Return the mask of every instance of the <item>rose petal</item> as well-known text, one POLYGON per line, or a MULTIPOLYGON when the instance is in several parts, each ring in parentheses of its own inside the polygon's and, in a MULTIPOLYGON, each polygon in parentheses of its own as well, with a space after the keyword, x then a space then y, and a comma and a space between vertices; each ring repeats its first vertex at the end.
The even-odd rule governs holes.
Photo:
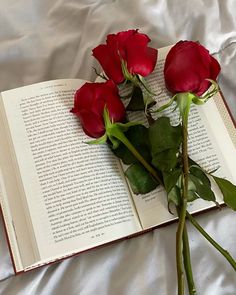
POLYGON ((97 97, 92 108, 92 111, 97 114, 102 114, 103 116, 104 107, 106 106, 109 112, 111 120, 112 118, 114 122, 120 122, 124 120, 125 114, 125 108, 119 96, 118 88, 111 79, 106 82, 100 84, 97 90, 97 97))
POLYGON ((209 87, 210 87, 211 83, 209 81, 205 80, 204 80, 199 84, 198 88, 199 89, 194 92, 195 93, 199 96, 200 96, 205 92, 206 92, 209 87))
POLYGON ((95 87, 90 83, 86 82, 81 88, 77 90, 74 96, 74 105, 73 112, 76 112, 81 109, 88 108, 92 105, 94 97, 94 89, 95 87))
POLYGON ((104 44, 100 45, 93 49, 93 55, 99 62, 108 78, 112 79, 114 82, 118 84, 124 81, 124 77, 122 72, 120 58, 118 54, 117 46, 113 42, 113 44, 108 46, 104 44))
POLYGON ((109 34, 107 37, 106 44, 99 45, 99 46, 93 49, 93 53, 94 57, 98 60, 101 65, 107 76, 111 79, 117 84, 119 84, 123 82, 125 78, 123 75, 121 65, 121 60, 124 60, 127 64, 128 69, 131 74, 139 74, 145 76, 152 72, 155 66, 157 58, 157 50, 152 48, 147 47, 147 43, 151 41, 147 35, 138 33, 138 30, 129 30, 113 34, 109 34))
POLYGON ((73 113, 80 119, 82 127, 87 135, 97 138, 102 136, 105 131, 103 115, 105 106, 106 106, 109 112, 111 120, 115 122, 122 122, 125 117, 125 108, 119 96, 118 88, 111 79, 107 81, 100 83, 85 83, 76 93, 75 97, 76 97, 75 101, 76 105, 71 111, 73 113), (86 99, 88 95, 89 99, 86 99), (89 102, 89 104, 86 103, 89 102))
POLYGON ((120 32, 116 34, 109 34, 107 37, 106 44, 100 45, 93 49, 93 56, 98 60, 102 67, 108 78, 112 79, 116 84, 120 84, 124 81, 124 77, 122 72, 121 63, 121 59, 126 60, 126 54, 125 45, 130 36, 136 33, 136 30, 130 30, 128 31, 120 32))
POLYGON ((111 49, 114 52, 118 54, 119 60, 119 62, 121 58, 125 60, 126 60, 126 46, 127 42, 130 42, 130 37, 136 34, 137 30, 130 30, 126 31, 120 32, 116 34, 111 34, 107 36, 107 44, 111 49))
POLYGON ((221 69, 220 65, 217 60, 213 57, 211 55, 211 61, 210 65, 211 77, 212 80, 216 80, 217 76, 218 76, 221 69))
POLYGON ((83 129, 86 134, 91 137, 97 138, 101 137, 104 133, 105 132, 103 119, 102 117, 95 114, 86 110, 83 110, 75 114, 79 117, 83 129))
POLYGON ((153 71, 155 67, 157 59, 157 51, 156 49, 147 47, 147 45, 150 40, 145 34, 136 34, 129 38, 129 43, 128 41, 126 46, 127 52, 127 65, 128 71, 132 74, 139 74, 145 77, 153 71))
POLYGON ((202 93, 209 87, 209 83, 204 79, 211 78, 210 71, 209 62, 210 60, 209 53, 204 47, 200 45, 196 42, 188 41, 180 41, 172 48, 167 56, 164 68, 164 73, 166 85, 169 90, 174 93, 179 92, 185 92, 189 91, 197 94, 202 93))
POLYGON ((104 108, 106 104, 107 100, 113 97, 115 97, 116 100, 118 96, 119 101, 120 100, 117 86, 116 85, 112 80, 108 80, 108 81, 101 83, 93 83, 97 85, 96 90, 96 94, 95 98, 91 107, 92 112, 98 114, 103 115, 104 108))
POLYGON ((174 59, 177 54, 178 54, 179 48, 181 48, 183 43, 187 41, 181 41, 177 42, 173 47, 172 46, 168 53, 165 60, 164 71, 165 73, 166 68, 172 63, 173 57, 174 59))
POLYGON ((136 34, 139 31, 137 30, 126 30, 128 31, 123 31, 119 32, 116 34, 110 34, 107 36, 107 40, 106 41, 109 46, 111 41, 111 43, 113 43, 115 38, 120 44, 125 44, 127 40, 128 39, 132 36, 136 34))
POLYGON ((120 103, 115 103, 110 101, 108 102, 107 103, 107 107, 109 112, 109 116, 112 122, 124 122, 125 118, 125 110, 124 106, 120 103))
POLYGON ((183 71, 180 75, 180 72, 178 68, 169 68, 165 73, 165 80, 166 86, 169 91, 173 93, 184 92, 193 92, 198 91, 199 84, 201 83, 201 79, 200 78, 196 73, 189 71, 183 71))

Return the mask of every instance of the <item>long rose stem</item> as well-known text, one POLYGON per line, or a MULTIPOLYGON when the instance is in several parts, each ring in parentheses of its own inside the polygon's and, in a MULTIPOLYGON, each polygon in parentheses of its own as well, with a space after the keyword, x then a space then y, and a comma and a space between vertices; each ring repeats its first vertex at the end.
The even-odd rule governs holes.
POLYGON ((191 263, 190 254, 189 242, 188 238, 187 227, 185 223, 183 234, 183 255, 185 271, 188 285, 189 294, 192 295, 196 295, 196 290, 193 278, 191 263))
POLYGON ((188 211, 187 213, 187 217, 189 220, 200 233, 216 248, 228 261, 234 269, 236 272, 236 262, 232 256, 230 255, 228 251, 223 248, 214 240, 209 236, 196 220, 196 219, 192 217, 192 216, 188 211))
MULTIPOLYGON (((111 122, 107 108, 105 106, 104 111, 104 118, 106 133, 107 136, 111 138, 115 138, 122 142, 136 158, 146 169, 153 177, 158 183, 159 184, 163 185, 163 182, 159 176, 154 168, 149 164, 132 144, 124 134, 124 132, 121 127, 122 126, 118 126, 118 124, 114 124, 111 122)), ((127 124, 122 125, 123 129, 125 125, 127 129, 127 124)))
POLYGON ((177 270, 178 290, 178 295, 183 295, 184 293, 184 275, 183 271, 182 254, 182 244, 183 232, 184 228, 187 204, 187 202, 183 200, 183 201, 179 217, 179 221, 178 228, 176 234, 176 262, 177 270))
POLYGON ((187 206, 188 186, 188 174, 189 170, 188 159, 188 148, 187 135, 188 115, 184 116, 182 116, 183 120, 182 121, 183 139, 182 144, 183 169, 183 188, 182 201, 180 209, 179 222, 177 231, 176 236, 176 262, 177 268, 178 290, 178 295, 183 295, 184 293, 184 276, 183 269, 182 254, 182 250, 183 244, 182 246, 183 235, 185 223, 187 206))
MULTIPOLYGON (((184 279, 182 259, 182 238, 183 240, 183 252, 184 262, 186 274, 189 290, 190 295, 195 295, 196 291, 193 279, 190 258, 189 244, 188 239, 187 232, 185 224, 185 220, 187 205, 187 190, 185 189, 184 195, 183 202, 180 212, 179 221, 180 219, 179 226, 177 233, 177 256, 178 290, 178 294, 180 295, 184 294, 184 279)), ((156 172, 146 161, 135 148, 126 137, 122 132, 117 132, 112 134, 122 142, 133 154, 139 161, 150 173, 159 183, 163 185, 163 183, 156 172)), ((183 155, 187 156, 187 132, 184 128, 186 135, 185 148, 182 149, 186 151, 183 155)), ((188 157, 187 158, 187 162, 185 161, 184 167, 185 167, 184 171, 188 171, 188 157)), ((188 188, 187 183, 188 185, 188 179, 184 183, 184 187, 188 188)))
POLYGON ((131 143, 124 134, 124 133, 118 130, 116 130, 113 132, 113 136, 115 137, 123 143, 137 159, 147 170, 155 179, 157 182, 163 185, 163 183, 162 181, 153 167, 148 163, 131 143))

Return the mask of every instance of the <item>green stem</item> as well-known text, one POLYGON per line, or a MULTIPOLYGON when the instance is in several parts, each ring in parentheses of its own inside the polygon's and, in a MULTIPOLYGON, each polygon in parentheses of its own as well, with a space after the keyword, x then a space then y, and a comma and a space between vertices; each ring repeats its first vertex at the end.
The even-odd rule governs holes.
POLYGON ((185 271, 188 285, 189 294, 192 295, 196 295, 196 290, 193 278, 192 269, 191 265, 190 252, 188 236, 186 224, 185 223, 183 234, 183 255, 185 271))
MULTIPOLYGON (((183 235, 183 258, 185 271, 188 285, 189 294, 192 295, 196 295, 196 290, 193 278, 191 263, 190 254, 189 242, 188 237, 187 228, 186 224, 184 224, 183 235)), ((180 212, 178 208, 177 209, 178 214, 180 217, 180 212)))
POLYGON ((226 258, 236 272, 236 262, 232 256, 230 255, 228 251, 223 248, 215 241, 211 238, 199 224, 191 215, 188 211, 187 213, 187 217, 190 221, 195 227, 210 243, 226 258))
POLYGON ((122 131, 117 130, 119 129, 114 129, 116 130, 113 130, 112 135, 123 143, 130 151, 136 158, 147 170, 154 178, 157 182, 163 185, 163 183, 162 181, 153 167, 148 163, 146 161, 133 145, 131 143, 127 138, 122 131))
POLYGON ((187 206, 188 188, 188 175, 189 171, 188 158, 188 140, 187 136, 188 134, 187 130, 188 126, 188 118, 189 108, 191 108, 187 106, 184 111, 182 115, 182 130, 183 136, 182 145, 182 149, 183 177, 183 187, 182 202, 180 210, 179 221, 178 228, 176 234, 176 264, 177 268, 178 290, 178 295, 183 295, 184 293, 184 276, 183 272, 182 249, 183 235, 185 224, 187 206))
POLYGON ((176 234, 176 262, 177 270, 178 290, 178 295, 183 295, 184 293, 184 274, 183 270, 182 253, 182 246, 183 234, 185 223, 186 210, 187 206, 187 202, 184 198, 182 204, 182 205, 180 210, 178 228, 176 234))

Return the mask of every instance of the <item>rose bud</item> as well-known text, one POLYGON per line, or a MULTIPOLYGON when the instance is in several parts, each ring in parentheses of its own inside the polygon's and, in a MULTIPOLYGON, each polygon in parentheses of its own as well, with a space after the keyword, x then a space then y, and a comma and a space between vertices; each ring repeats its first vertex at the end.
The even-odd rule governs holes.
POLYGON ((216 79, 220 71, 220 66, 216 59, 209 54, 209 51, 197 42, 189 41, 181 41, 174 45, 171 49, 168 54, 165 63, 164 70, 164 74, 166 86, 169 91, 173 93, 186 92, 190 92, 200 96, 210 87, 211 83, 205 79, 217 80, 216 79))
POLYGON ((129 30, 113 34, 109 34, 107 37, 106 44, 102 44, 93 49, 93 55, 99 62, 108 78, 113 80, 117 84, 122 83, 127 78, 122 70, 121 61, 125 62, 129 74, 133 75, 138 74, 144 77, 151 73, 154 69, 156 64, 157 58, 157 50, 153 48, 148 47, 147 44, 151 41, 148 36, 144 34, 138 33, 138 30, 129 30))
POLYGON ((71 112, 75 114, 80 120, 83 129, 86 134, 91 137, 98 138, 102 136, 105 132, 104 122, 103 117, 104 107, 106 106, 107 110, 108 110, 111 121, 116 122, 120 122, 124 121, 125 115, 125 108, 119 96, 118 89, 116 85, 110 80, 102 83, 85 83, 81 88, 76 91, 74 98, 74 108, 71 109, 71 112))

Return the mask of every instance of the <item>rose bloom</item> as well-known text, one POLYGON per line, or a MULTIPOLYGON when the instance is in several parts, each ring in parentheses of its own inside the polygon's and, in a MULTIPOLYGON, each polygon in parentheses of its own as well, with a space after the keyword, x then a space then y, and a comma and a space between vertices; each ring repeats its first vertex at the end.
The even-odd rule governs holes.
POLYGON ((164 70, 164 74, 166 86, 169 91, 173 93, 186 92, 191 92, 197 95, 202 95, 209 87, 211 83, 205 79, 217 80, 216 79, 220 71, 220 66, 216 59, 210 55, 207 49, 197 42, 189 41, 181 41, 174 45, 171 49, 168 54, 165 63, 164 70))
POLYGON ((122 58, 126 63, 129 73, 133 75, 138 74, 144 77, 150 74, 154 69, 156 64, 157 58, 157 50, 153 48, 148 47, 147 44, 151 41, 147 35, 139 33, 138 30, 129 30, 113 34, 109 34, 107 37, 106 44, 102 44, 93 49, 93 56, 98 60, 102 67, 108 78, 113 80, 117 84, 122 83, 125 79, 125 78, 122 72, 121 63, 122 58))
POLYGON ((85 83, 81 88, 76 91, 74 98, 74 106, 71 110, 80 120, 83 129, 86 134, 91 137, 98 138, 102 136, 105 132, 104 122, 103 118, 104 106, 108 109, 110 119, 114 122, 120 122, 124 121, 125 115, 125 108, 119 96, 118 90, 116 85, 110 80, 102 83, 85 83))

